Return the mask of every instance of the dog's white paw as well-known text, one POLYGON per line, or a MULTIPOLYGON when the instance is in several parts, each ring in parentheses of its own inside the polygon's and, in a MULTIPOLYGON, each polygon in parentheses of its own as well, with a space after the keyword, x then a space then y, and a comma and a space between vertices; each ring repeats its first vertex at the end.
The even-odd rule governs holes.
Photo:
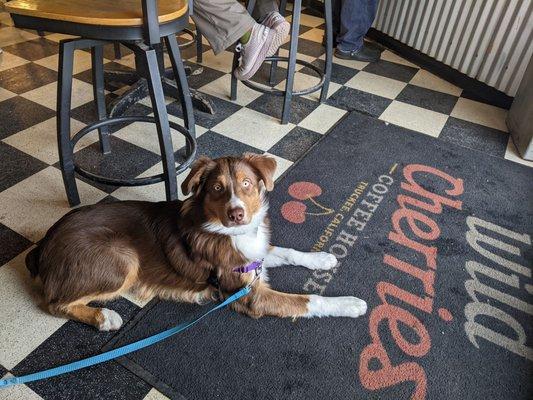
POLYGON ((104 319, 103 320, 98 327, 100 331, 109 331, 118 330, 122 325, 123 321, 119 314, 112 310, 105 308, 100 309, 102 315, 104 319))
POLYGON ((324 297, 315 295, 311 295, 308 305, 308 311, 305 317, 348 317, 355 318, 365 314, 367 310, 367 305, 365 301, 352 296, 334 297, 324 297))
POLYGON ((335 267, 338 263, 337 258, 332 254, 325 252, 318 252, 314 253, 308 253, 308 259, 304 266, 310 269, 316 269, 329 270, 335 267))

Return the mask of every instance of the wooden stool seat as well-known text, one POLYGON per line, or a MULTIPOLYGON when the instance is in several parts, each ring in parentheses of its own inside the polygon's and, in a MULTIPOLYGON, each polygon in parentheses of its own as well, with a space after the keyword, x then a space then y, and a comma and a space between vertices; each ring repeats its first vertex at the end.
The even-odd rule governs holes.
MULTIPOLYGON (((142 4, 140 0, 14 0, 5 4, 5 11, 15 14, 44 19, 90 25, 107 26, 142 26, 143 22, 142 4)), ((188 0, 158 0, 158 21, 162 24, 172 21, 186 14, 188 9, 188 0)))

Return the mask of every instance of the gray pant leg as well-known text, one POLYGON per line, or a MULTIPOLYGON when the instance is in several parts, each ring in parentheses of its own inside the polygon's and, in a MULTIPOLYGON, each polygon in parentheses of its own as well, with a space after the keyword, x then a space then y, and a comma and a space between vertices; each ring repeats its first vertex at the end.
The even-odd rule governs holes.
POLYGON ((280 11, 278 6, 279 2, 276 0, 257 0, 255 5, 254 10, 252 15, 255 20, 259 21, 263 19, 268 13, 275 11, 280 11))
POLYGON ((249 30, 250 30, 256 21, 249 15, 244 7, 235 0, 193 0, 193 14, 191 17, 201 32, 208 40, 215 54, 218 54, 233 44, 249 30))

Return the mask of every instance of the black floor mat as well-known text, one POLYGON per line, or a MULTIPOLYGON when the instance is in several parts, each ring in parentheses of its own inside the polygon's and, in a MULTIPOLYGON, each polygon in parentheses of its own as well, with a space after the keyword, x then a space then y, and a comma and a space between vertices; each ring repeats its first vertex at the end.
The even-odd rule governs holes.
MULTIPOLYGON (((270 271, 272 286, 283 291, 321 293, 328 296, 354 295, 368 301, 368 314, 357 319, 336 318, 289 320, 270 318, 254 320, 226 310, 212 316, 185 333, 123 359, 122 363, 170 397, 192 399, 411 399, 531 399, 532 387, 533 343, 531 267, 533 256, 530 236, 533 232, 533 173, 526 167, 406 130, 354 112, 323 139, 281 180, 270 197, 274 244, 305 250, 323 248, 339 256, 341 263, 334 271, 310 271, 300 268, 281 268, 270 271)), ((168 302, 155 302, 133 323, 128 325, 115 345, 127 343, 160 331, 199 314, 202 307, 168 302)))

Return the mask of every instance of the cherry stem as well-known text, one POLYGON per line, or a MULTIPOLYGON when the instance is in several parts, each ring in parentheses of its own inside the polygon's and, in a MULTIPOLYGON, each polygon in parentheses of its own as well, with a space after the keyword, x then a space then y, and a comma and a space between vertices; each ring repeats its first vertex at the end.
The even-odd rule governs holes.
MULTIPOLYGON (((323 206, 311 197, 307 197, 310 201, 321 209, 325 211, 325 213, 315 214, 318 215, 326 215, 333 212, 334 210, 330 208, 326 207, 323 206)), ((311 215, 314 215, 312 214, 308 213, 311 215)))

